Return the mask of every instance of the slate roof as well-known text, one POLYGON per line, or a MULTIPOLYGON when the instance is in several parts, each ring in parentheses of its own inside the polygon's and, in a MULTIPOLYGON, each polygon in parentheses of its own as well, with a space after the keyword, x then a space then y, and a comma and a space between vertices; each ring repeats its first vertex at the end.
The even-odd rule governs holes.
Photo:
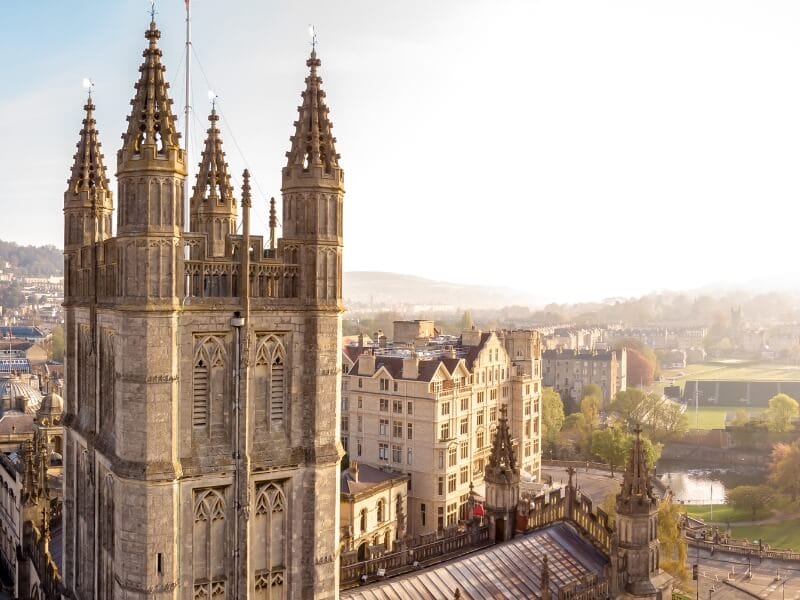
POLYGON ((10 334, 12 338, 35 339, 42 339, 47 337, 43 331, 37 327, 33 326, 11 326, 0 328, 0 332, 5 338, 10 334))
POLYGON ((481 336, 479 344, 475 346, 468 346, 469 349, 465 358, 467 368, 471 371, 473 368, 474 361, 476 360, 480 352, 490 338, 492 334, 491 332, 481 333, 481 336))
MULTIPOLYGON (((387 370, 393 379, 407 379, 402 377, 403 358, 394 356, 381 356, 379 355, 375 357, 375 367, 376 371, 383 367, 387 370)), ((417 381, 430 381, 441 363, 443 359, 428 359, 419 361, 417 381)), ((359 371, 359 358, 350 369, 349 374, 357 376, 359 371)), ((449 374, 453 372, 448 369, 449 374)))
POLYGON ((567 523, 559 523, 526 535, 519 536, 508 542, 494 545, 471 554, 412 573, 364 586, 341 591, 340 600, 386 600, 400 598, 407 600, 439 600, 452 598, 457 588, 460 592, 460 599, 467 600, 541 598, 541 576, 543 557, 548 556, 551 598, 558 598, 558 589, 587 575, 603 579, 608 560, 567 523))
POLYGON ((360 355, 360 354, 363 349, 356 345, 356 346, 347 345, 343 347, 343 353, 347 356, 351 363, 355 363, 360 355))
POLYGON ((349 469, 344 470, 341 475, 341 494, 358 494, 369 490, 391 480, 404 480, 409 478, 406 475, 387 472, 377 468, 359 463, 358 466, 358 482, 354 481, 352 474, 349 469))
POLYGON ((30 414, 25 414, 15 411, 7 411, 0 419, 0 435, 6 435, 30 433, 34 432, 34 415, 30 414))
POLYGON ((542 354, 542 359, 560 359, 567 360, 574 359, 591 361, 589 360, 606 361, 611 360, 613 354, 615 354, 613 350, 577 351, 573 349, 554 349, 552 350, 544 350, 542 354))

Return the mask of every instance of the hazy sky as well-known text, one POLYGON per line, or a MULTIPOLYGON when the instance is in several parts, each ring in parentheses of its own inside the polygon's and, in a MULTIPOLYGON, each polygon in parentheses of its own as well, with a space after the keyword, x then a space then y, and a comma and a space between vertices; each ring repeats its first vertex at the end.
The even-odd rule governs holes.
MULTIPOLYGON (((316 24, 324 82, 346 177, 345 269, 395 271, 449 281, 494 284, 522 289, 545 299, 590 299, 761 278, 782 279, 796 275, 800 153, 800 2, 716 0, 656 1, 339 0, 333 1, 193 0, 193 43, 202 68, 220 98, 223 138, 235 181, 247 163, 258 182, 256 230, 266 232, 267 197, 280 194, 280 172, 305 75, 309 23, 316 24)), ((62 200, 86 99, 81 78, 94 78, 98 126, 112 176, 149 21, 147 0, 30 0, 4 3, 0 32, 4 82, 0 96, 0 239, 62 246, 62 200)), ((183 1, 159 0, 157 17, 176 113, 183 115, 183 1)), ((194 59, 194 142, 206 131, 208 85, 194 59)), ((193 142, 193 166, 199 161, 199 146, 193 142)))

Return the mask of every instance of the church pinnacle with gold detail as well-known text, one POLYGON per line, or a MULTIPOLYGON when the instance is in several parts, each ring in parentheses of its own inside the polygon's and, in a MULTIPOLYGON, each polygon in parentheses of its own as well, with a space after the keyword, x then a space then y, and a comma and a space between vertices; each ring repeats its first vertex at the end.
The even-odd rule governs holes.
POLYGON ((145 33, 147 43, 117 161, 116 229, 112 236, 113 204, 90 97, 64 201, 65 247, 65 315, 64 586, 70 598, 193 600, 316 598, 338 598, 338 552, 340 373, 343 179, 319 71, 321 63, 313 49, 282 179, 282 238, 275 239, 274 206, 268 241, 250 230, 251 197, 248 172, 244 176, 238 208, 222 144, 217 111, 213 109, 191 199, 185 196, 188 157, 180 142, 154 20, 145 33), (189 230, 184 223, 184 203, 189 202, 189 230))

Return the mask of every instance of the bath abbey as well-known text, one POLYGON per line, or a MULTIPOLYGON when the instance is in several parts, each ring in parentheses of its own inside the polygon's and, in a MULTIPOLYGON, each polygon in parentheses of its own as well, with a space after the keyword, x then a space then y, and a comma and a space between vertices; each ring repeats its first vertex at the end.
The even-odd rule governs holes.
POLYGON ((315 51, 307 61, 308 73, 282 176, 283 210, 282 237, 276 240, 274 216, 270 239, 250 234, 251 195, 247 171, 238 195, 232 186, 213 109, 192 197, 183 197, 188 158, 180 144, 155 22, 151 22, 122 146, 117 153, 117 206, 109 184, 90 98, 64 202, 66 342, 65 405, 64 587, 71 598, 334 598, 337 594, 338 465, 342 454, 337 425, 340 372, 338 341, 340 337, 343 179, 315 51), (184 231, 184 201, 190 204, 189 229, 184 231), (112 237, 112 211, 116 211, 116 235, 112 237))

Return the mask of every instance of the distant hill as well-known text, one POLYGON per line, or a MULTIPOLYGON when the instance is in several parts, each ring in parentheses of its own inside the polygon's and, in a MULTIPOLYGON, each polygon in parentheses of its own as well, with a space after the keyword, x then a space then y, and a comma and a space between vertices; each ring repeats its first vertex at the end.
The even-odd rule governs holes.
POLYGON ((387 272, 356 271, 343 273, 343 294, 345 302, 374 305, 384 304, 389 306, 406 305, 448 305, 465 308, 496 308, 512 305, 534 305, 540 303, 528 294, 511 288, 451 283, 431 280, 410 275, 387 272))
POLYGON ((0 269, 4 268, 5 263, 9 263, 18 276, 38 277, 55 276, 61 276, 63 272, 63 258, 62 251, 54 246, 22 246, 15 243, 0 240, 0 269))

